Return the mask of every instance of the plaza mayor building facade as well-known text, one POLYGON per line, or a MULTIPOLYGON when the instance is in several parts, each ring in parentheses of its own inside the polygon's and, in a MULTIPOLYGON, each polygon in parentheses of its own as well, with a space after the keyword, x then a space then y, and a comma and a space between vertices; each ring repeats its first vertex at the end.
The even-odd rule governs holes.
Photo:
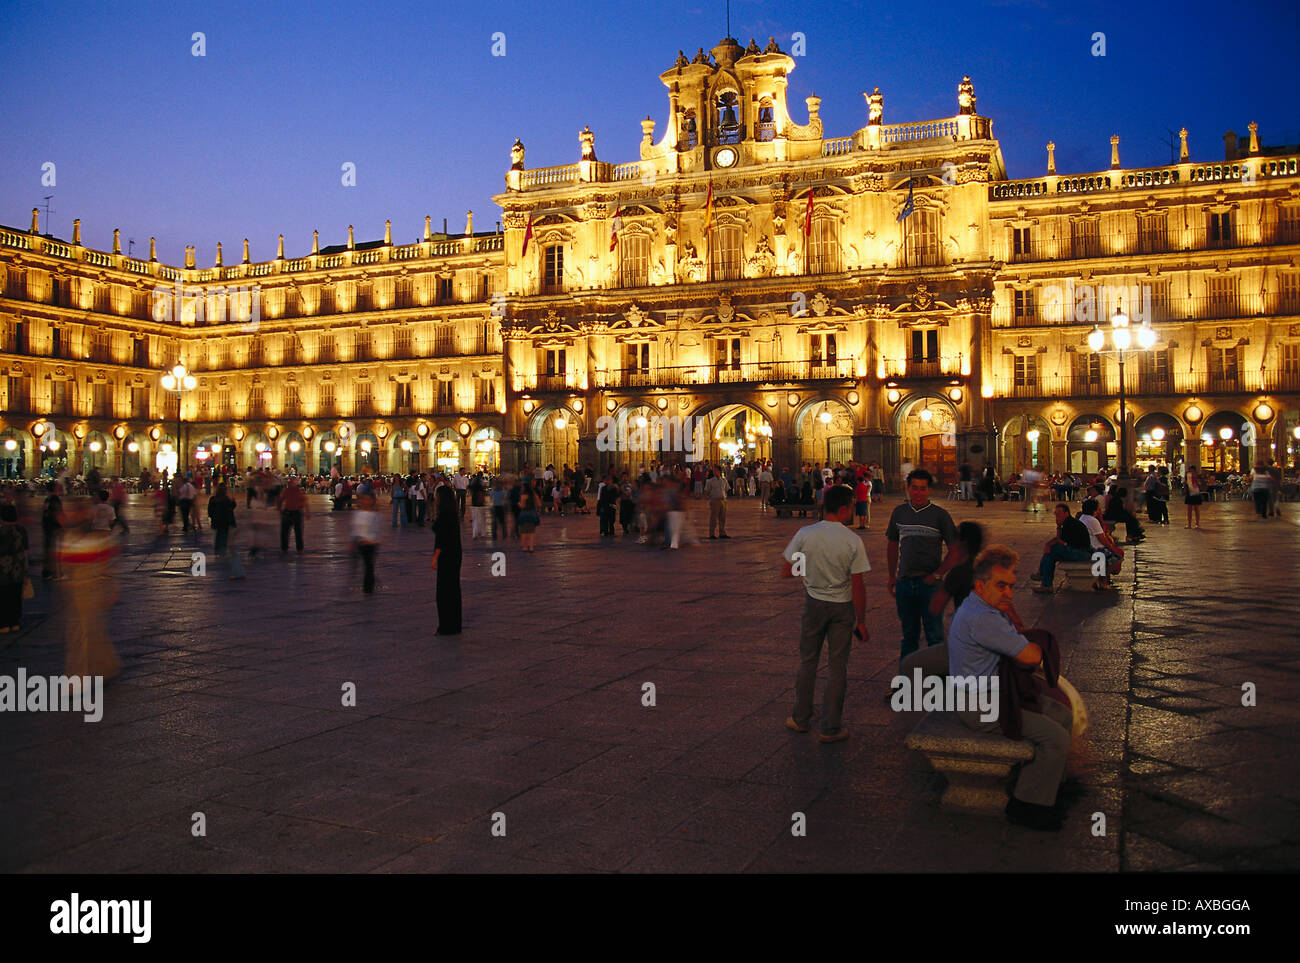
POLYGON ((609 433, 635 450, 666 442, 710 460, 773 458, 779 468, 806 462, 880 461, 891 481, 904 463, 927 466, 949 481, 963 460, 1011 473, 1035 462, 1051 472, 1152 463, 1230 470, 1270 458, 1291 464, 1300 445, 1300 149, 1263 148, 1256 127, 1223 136, 1224 161, 1192 162, 1184 129, 1179 162, 1156 168, 1124 168, 1115 137, 1106 171, 1058 174, 1050 143, 1043 176, 1009 181, 992 119, 979 113, 971 78, 958 82, 952 117, 886 124, 886 96, 876 88, 864 95, 865 126, 845 136, 826 137, 816 95, 791 106, 785 92, 795 61, 776 46, 725 40, 666 69, 667 120, 643 119, 640 158, 617 163, 598 160, 595 132, 581 131, 574 162, 530 169, 521 140, 511 147, 498 231, 426 232, 416 244, 353 240, 294 257, 253 262, 249 250, 201 269, 191 248, 182 267, 111 252, 93 250, 40 233, 36 211, 28 230, 0 229, 0 357, 5 369, 0 465, 6 477, 61 468, 123 475, 205 461, 351 473, 476 465, 509 470, 528 464, 639 468, 654 452, 607 450, 609 433))

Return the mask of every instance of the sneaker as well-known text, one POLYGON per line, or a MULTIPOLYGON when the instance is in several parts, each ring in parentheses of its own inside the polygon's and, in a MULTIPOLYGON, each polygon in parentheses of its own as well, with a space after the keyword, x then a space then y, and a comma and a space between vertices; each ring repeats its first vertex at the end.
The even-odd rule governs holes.
POLYGON ((784 724, 786 728, 795 732, 802 733, 808 732, 808 726, 801 726, 795 721, 793 717, 788 717, 784 724))
POLYGON ((1028 803, 1012 797, 1005 810, 1008 820, 1014 824, 1041 831, 1059 831, 1062 826, 1061 818, 1051 807, 1028 803))
POLYGON ((849 732, 846 727, 842 727, 830 733, 824 732, 818 734, 819 742, 824 744, 837 742, 845 740, 849 738, 849 732))

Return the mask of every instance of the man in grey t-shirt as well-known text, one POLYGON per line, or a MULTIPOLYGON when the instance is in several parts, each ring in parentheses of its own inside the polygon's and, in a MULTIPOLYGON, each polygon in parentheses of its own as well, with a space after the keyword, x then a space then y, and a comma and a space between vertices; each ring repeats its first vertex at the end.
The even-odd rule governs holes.
POLYGON ((957 560, 952 549, 958 542, 956 528, 948 512, 928 500, 933 476, 924 469, 916 469, 906 477, 908 501, 893 510, 887 528, 888 586, 895 599, 903 634, 900 659, 918 650, 920 630, 923 624, 928 647, 944 642, 942 616, 930 613, 930 603, 944 575, 955 565, 957 560))
POLYGON ((861 538, 848 527, 853 517, 853 491, 845 486, 829 487, 824 499, 824 521, 800 528, 784 551, 786 577, 802 574, 806 593, 800 640, 800 665, 796 680, 796 702, 785 727, 797 732, 807 732, 812 715, 814 690, 823 642, 828 646, 829 675, 824 700, 820 742, 827 743, 848 739, 848 730, 842 726, 842 711, 847 685, 847 664, 855 628, 864 642, 868 636, 865 622, 866 594, 864 576, 870 568, 861 538))

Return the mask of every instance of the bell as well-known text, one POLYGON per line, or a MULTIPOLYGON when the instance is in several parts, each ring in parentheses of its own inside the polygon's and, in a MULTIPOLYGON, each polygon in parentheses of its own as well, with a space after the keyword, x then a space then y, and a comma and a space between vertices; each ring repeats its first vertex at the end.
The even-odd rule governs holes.
POLYGON ((738 126, 738 123, 734 107, 728 103, 724 108, 722 117, 721 126, 725 128, 734 128, 738 126))

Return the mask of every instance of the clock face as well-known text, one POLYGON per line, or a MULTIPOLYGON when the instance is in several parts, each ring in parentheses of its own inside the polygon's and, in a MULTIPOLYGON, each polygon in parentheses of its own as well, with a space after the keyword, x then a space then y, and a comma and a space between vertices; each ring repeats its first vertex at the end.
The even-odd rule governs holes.
POLYGON ((718 167, 723 168, 727 168, 733 166, 737 160, 737 152, 728 146, 719 150, 715 156, 715 162, 718 167))

